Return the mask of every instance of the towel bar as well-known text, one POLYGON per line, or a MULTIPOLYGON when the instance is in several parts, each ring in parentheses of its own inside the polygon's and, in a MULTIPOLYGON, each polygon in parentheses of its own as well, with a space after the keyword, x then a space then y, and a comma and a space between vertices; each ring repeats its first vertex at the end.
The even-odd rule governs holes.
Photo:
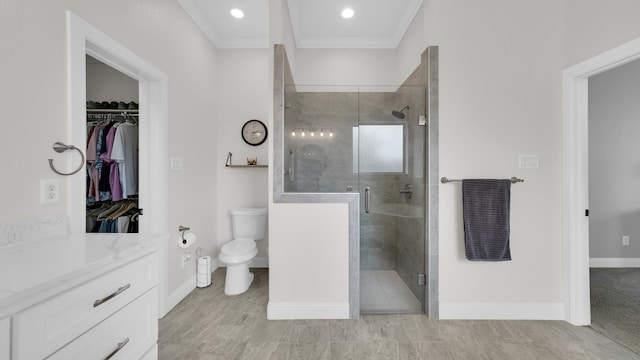
MULTIPOLYGON (((446 184, 446 183, 455 182, 462 182, 462 180, 458 179, 450 179, 446 177, 442 177, 441 179, 441 183, 446 184)), ((514 184, 520 182, 524 182, 524 179, 522 179, 515 177, 511 177, 509 180, 514 184)))

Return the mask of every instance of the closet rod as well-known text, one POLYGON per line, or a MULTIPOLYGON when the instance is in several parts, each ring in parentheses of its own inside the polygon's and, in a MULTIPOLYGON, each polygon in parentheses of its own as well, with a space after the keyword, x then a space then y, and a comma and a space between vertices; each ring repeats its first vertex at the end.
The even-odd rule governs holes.
POLYGON ((138 110, 132 109, 134 110, 112 109, 87 109, 86 112, 88 114, 113 114, 127 116, 138 116, 138 110))

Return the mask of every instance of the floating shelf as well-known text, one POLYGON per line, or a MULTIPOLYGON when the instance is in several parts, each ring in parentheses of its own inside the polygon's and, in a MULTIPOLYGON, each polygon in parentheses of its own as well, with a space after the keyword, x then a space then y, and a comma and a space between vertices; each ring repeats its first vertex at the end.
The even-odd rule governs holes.
POLYGON ((269 166, 267 165, 225 165, 226 167, 235 168, 266 168, 269 166))

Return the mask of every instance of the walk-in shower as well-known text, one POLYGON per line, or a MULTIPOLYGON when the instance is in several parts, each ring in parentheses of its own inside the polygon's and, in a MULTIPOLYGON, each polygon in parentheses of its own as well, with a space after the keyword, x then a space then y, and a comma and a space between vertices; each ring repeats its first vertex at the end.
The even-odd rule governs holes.
POLYGON ((360 192, 360 313, 421 313, 425 311, 425 251, 426 127, 419 124, 419 116, 425 114, 426 87, 411 85, 383 87, 370 87, 312 86, 296 85, 287 87, 284 126, 284 192, 313 193, 331 193, 360 192))
POLYGON ((276 45, 274 53, 274 96, 273 179, 274 201, 284 203, 339 203, 347 205, 348 217, 349 318, 356 319, 363 313, 425 313, 434 318, 439 315, 438 284, 438 193, 439 179, 438 160, 438 47, 431 46, 422 53, 420 65, 398 86, 308 86, 296 84, 283 45, 276 45))

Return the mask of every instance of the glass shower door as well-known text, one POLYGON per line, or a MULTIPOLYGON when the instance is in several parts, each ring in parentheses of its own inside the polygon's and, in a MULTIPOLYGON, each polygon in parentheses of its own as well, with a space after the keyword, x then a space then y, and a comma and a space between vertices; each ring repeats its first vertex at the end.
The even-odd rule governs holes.
POLYGON ((370 91, 366 88, 360 88, 358 103, 358 125, 353 127, 353 162, 358 174, 359 191, 361 195, 360 228, 360 313, 425 313, 425 281, 426 275, 425 256, 425 161, 426 157, 425 126, 420 125, 420 115, 425 114, 425 89, 421 86, 402 86, 393 92, 370 91))

